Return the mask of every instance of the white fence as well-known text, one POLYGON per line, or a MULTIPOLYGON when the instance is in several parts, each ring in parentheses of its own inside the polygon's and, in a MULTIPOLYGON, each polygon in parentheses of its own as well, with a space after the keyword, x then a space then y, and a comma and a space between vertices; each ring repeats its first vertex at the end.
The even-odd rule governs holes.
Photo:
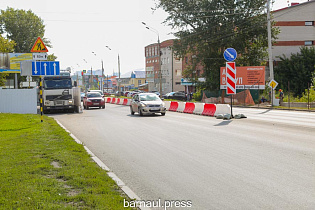
POLYGON ((10 113, 31 114, 37 114, 37 94, 36 89, 1 89, 0 87, 0 113, 10 113))

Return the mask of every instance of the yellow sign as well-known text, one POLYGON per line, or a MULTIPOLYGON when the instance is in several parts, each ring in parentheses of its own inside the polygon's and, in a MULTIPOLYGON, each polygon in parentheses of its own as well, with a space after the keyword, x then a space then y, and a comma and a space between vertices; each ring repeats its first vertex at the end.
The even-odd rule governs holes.
POLYGON ((30 60, 34 59, 33 58, 32 53, 9 53, 10 61, 10 69, 13 70, 20 70, 20 65, 21 61, 30 60))
POLYGON ((270 86, 273 90, 274 89, 276 88, 278 84, 275 80, 271 80, 269 84, 269 88, 270 86))
POLYGON ((43 42, 40 37, 38 37, 33 46, 31 50, 31 52, 48 52, 48 50, 43 42))

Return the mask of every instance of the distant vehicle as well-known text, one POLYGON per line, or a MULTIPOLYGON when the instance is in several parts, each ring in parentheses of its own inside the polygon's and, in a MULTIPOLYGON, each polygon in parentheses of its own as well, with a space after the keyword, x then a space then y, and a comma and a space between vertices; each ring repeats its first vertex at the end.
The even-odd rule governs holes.
POLYGON ((101 94, 103 97, 104 95, 104 93, 100 90, 88 90, 88 94, 89 92, 93 93, 91 92, 97 92, 101 94))
POLYGON ((131 115, 134 115, 135 112, 139 113, 140 116, 143 116, 145 114, 150 114, 161 113, 161 114, 163 117, 166 113, 166 109, 165 105, 161 99, 154 93, 139 93, 135 95, 134 95, 131 102, 130 109, 131 115))
POLYGON ((124 96, 127 97, 129 92, 131 91, 124 91, 124 96))
POLYGON ((81 97, 81 101, 82 103, 84 96, 85 98, 85 93, 83 92, 80 93, 81 97))
POLYGON ((167 93, 164 95, 163 96, 164 99, 168 99, 169 96, 174 94, 176 92, 170 92, 168 93, 167 93))
POLYGON ((84 98, 83 101, 83 105, 84 109, 89 109, 91 107, 96 107, 104 109, 105 107, 105 100, 103 96, 98 92, 88 92, 84 98))
POLYGON ((186 94, 183 92, 171 92, 167 94, 166 94, 164 98, 167 99, 172 99, 186 101, 187 99, 186 94))
POLYGON ((159 96, 160 96, 160 93, 157 91, 150 91, 150 93, 154 93, 159 96))

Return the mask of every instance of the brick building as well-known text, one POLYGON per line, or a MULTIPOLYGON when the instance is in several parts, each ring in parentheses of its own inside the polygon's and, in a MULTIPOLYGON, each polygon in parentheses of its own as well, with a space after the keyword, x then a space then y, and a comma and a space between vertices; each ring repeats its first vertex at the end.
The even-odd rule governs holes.
POLYGON ((275 23, 274 27, 279 27, 280 31, 278 38, 274 44, 272 48, 273 60, 280 61, 279 56, 285 55, 286 57, 290 57, 292 53, 296 53, 300 51, 300 47, 304 46, 308 46, 310 47, 315 45, 315 0, 310 1, 298 4, 299 3, 292 3, 290 7, 288 7, 274 11, 273 12, 273 16, 275 23))

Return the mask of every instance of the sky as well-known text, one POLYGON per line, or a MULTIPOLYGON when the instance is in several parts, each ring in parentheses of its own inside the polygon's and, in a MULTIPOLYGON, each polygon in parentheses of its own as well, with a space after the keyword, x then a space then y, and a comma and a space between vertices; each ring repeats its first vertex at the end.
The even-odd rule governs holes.
MULTIPOLYGON (((174 38, 172 29, 168 26, 162 23, 167 16, 167 13, 160 9, 154 12, 152 10, 155 6, 155 0, 91 0, 87 1, 69 0, 0 0, 0 9, 5 9, 9 7, 17 9, 31 10, 44 21, 45 29, 45 37, 51 41, 52 48, 48 48, 48 54, 54 53, 60 63, 61 69, 71 68, 72 72, 94 69, 95 70, 101 69, 103 61, 105 75, 111 75, 115 72, 118 72, 118 53, 120 58, 120 70, 121 74, 131 71, 145 68, 144 48, 148 45, 157 42, 157 32, 161 41, 174 38), (152 30, 146 29, 142 22, 145 22, 152 30), (107 45, 111 50, 106 47, 107 45)), ((288 3, 298 2, 300 3, 308 0, 296 0, 292 1, 284 0, 275 0, 272 6, 272 10, 288 7, 288 3)))

